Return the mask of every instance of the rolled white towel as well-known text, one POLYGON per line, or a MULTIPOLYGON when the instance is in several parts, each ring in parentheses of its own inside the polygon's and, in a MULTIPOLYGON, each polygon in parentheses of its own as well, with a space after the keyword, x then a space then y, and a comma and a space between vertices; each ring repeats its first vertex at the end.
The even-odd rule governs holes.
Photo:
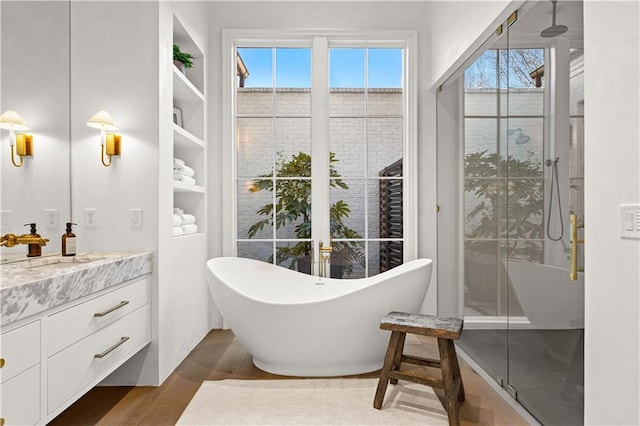
POLYGON ((194 185, 196 184, 196 182, 194 178, 181 175, 174 175, 174 181, 178 181, 183 182, 187 184, 194 185))
POLYGON ((193 185, 197 184, 196 183, 195 179, 187 176, 182 176, 182 177, 181 181, 188 184, 193 185))
POLYGON ((184 160, 178 158, 174 158, 173 161, 174 168, 179 168, 185 165, 185 164, 184 160))
POLYGON ((193 224, 189 224, 185 225, 182 225, 181 227, 184 233, 184 235, 187 235, 197 233, 198 229, 197 225, 193 224))
POLYGON ((184 176, 191 177, 193 177, 195 174, 194 170, 190 167, 186 165, 184 165, 181 170, 181 174, 184 176))
POLYGON ((181 216, 177 214, 173 214, 173 225, 174 227, 182 225, 184 223, 182 218, 181 216))
POLYGON ((174 237, 184 235, 184 230, 179 226, 174 226, 173 229, 173 235, 174 237))
POLYGON ((173 214, 179 215, 184 213, 184 210, 180 208, 176 207, 174 207, 173 212, 173 214))
POLYGON ((182 214, 178 216, 180 217, 182 221, 182 225, 195 224, 196 220, 196 218, 194 215, 188 214, 182 214))

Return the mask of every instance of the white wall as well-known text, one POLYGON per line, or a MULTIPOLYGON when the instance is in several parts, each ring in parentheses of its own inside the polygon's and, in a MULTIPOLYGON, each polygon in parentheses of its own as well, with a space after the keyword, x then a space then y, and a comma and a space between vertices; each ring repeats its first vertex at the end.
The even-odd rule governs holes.
MULTIPOLYGON (((222 235, 222 187, 218 176, 224 160, 222 150, 220 111, 230 106, 222 104, 222 81, 215 71, 221 68, 221 45, 222 29, 241 28, 246 29, 275 28, 283 30, 300 29, 357 29, 370 30, 383 29, 418 30, 418 76, 430 68, 427 55, 429 42, 427 27, 430 14, 430 2, 373 2, 365 5, 361 2, 219 2, 211 5, 209 25, 210 32, 209 49, 211 62, 209 62, 210 75, 209 106, 209 123, 212 129, 211 138, 218 141, 217 146, 210 145, 209 155, 210 165, 210 211, 212 235, 222 235)), ((436 165, 435 150, 435 97, 427 91, 424 79, 419 78, 418 121, 419 146, 418 150, 419 198, 419 244, 418 253, 420 257, 436 258, 435 202, 436 165)), ((434 279, 430 288, 424 310, 435 313, 436 308, 436 287, 434 279)), ((210 244, 212 256, 220 256, 222 252, 221 242, 212 240, 210 244)))
POLYGON ((72 22, 71 62, 72 74, 71 98, 72 106, 72 166, 73 218, 77 223, 78 251, 141 250, 155 250, 157 243, 157 215, 158 125, 158 67, 157 40, 157 6, 150 2, 72 2, 71 18, 72 22), (105 167, 101 164, 99 131, 86 125, 86 121, 101 108, 110 112, 122 135, 122 155, 113 158, 111 167, 105 167), (138 230, 129 227, 129 208, 143 208, 143 228, 138 230), (96 208, 98 212, 98 228, 90 229, 85 226, 83 213, 85 208, 96 208))
POLYGON ((457 317, 462 317, 462 297, 460 281, 464 278, 460 272, 459 260, 460 250, 460 243, 463 233, 460 228, 462 207, 460 191, 461 183, 462 151, 460 141, 462 127, 459 119, 461 115, 462 103, 461 94, 463 83, 462 78, 458 78, 455 82, 444 88, 438 95, 437 120, 437 130, 438 188, 437 201, 440 208, 438 220, 438 245, 439 263, 438 268, 439 280, 437 313, 442 316, 457 317))
POLYGON ((461 65, 469 54, 477 49, 495 30, 498 24, 504 22, 512 10, 516 10, 521 1, 498 0, 490 1, 436 1, 430 2, 431 12, 425 26, 428 30, 431 42, 430 48, 426 50, 429 55, 429 66, 425 73, 425 82, 428 88, 443 83, 453 71, 461 65))
POLYGON ((640 297, 640 241, 619 238, 619 203, 640 203, 640 153, 639 108, 640 88, 638 71, 640 67, 640 46, 639 37, 640 7, 638 2, 586 1, 584 5, 585 91, 585 258, 586 265, 585 282, 586 289, 585 298, 586 329, 585 336, 585 424, 639 424, 640 378, 640 329, 639 325, 640 297))

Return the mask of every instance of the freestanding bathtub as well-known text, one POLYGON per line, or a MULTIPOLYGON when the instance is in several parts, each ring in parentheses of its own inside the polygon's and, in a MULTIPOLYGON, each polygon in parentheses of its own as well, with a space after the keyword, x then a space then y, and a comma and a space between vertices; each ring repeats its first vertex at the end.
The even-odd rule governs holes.
POLYGON ((238 339, 252 355, 254 364, 262 370, 277 374, 299 376, 335 376, 365 373, 381 368, 390 332, 378 329, 381 318, 390 311, 419 312, 430 282, 432 262, 429 258, 411 261, 374 277, 345 280, 315 277, 263 262, 241 258, 221 257, 207 261, 207 279, 212 296, 225 321, 238 339))
POLYGON ((550 265, 514 260, 507 260, 508 275, 522 308, 532 327, 536 329, 584 329, 584 273, 580 272, 576 281, 569 281, 569 270, 550 265))

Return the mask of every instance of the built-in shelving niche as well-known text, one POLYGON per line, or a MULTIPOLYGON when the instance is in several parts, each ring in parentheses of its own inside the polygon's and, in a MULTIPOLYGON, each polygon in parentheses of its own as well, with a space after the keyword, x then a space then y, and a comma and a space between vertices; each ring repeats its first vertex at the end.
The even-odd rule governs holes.
POLYGON ((206 196, 206 172, 205 109, 204 80, 205 56, 178 18, 174 14, 173 21, 173 43, 179 46, 181 51, 189 53, 194 56, 192 68, 187 68, 184 75, 175 65, 172 70, 173 80, 173 107, 180 110, 181 122, 176 122, 174 110, 173 137, 173 148, 174 158, 180 158, 195 171, 196 185, 175 181, 173 191, 174 207, 180 207, 187 213, 195 215, 198 228, 198 235, 204 233, 206 222, 205 200, 206 196))

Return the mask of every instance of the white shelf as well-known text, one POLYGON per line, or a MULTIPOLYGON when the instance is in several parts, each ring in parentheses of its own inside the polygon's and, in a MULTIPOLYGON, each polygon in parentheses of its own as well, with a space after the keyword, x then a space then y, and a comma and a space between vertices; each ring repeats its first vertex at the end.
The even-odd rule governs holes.
POLYGON ((204 103, 204 96, 201 91, 196 88, 194 84, 189 81, 187 77, 173 64, 173 70, 174 102, 181 103, 179 102, 188 103, 204 103))
POLYGON ((203 140, 193 135, 193 134, 174 123, 173 125, 174 145, 175 147, 188 148, 199 148, 204 149, 205 145, 203 140))
POLYGON ((206 234, 202 232, 199 232, 191 234, 177 236, 173 236, 174 239, 187 239, 191 237, 195 238, 196 237, 205 235, 206 234))
POLYGON ((205 187, 198 185, 194 185, 185 183, 181 181, 175 181, 174 179, 174 192, 184 192, 199 193, 204 194, 205 192, 205 187))

